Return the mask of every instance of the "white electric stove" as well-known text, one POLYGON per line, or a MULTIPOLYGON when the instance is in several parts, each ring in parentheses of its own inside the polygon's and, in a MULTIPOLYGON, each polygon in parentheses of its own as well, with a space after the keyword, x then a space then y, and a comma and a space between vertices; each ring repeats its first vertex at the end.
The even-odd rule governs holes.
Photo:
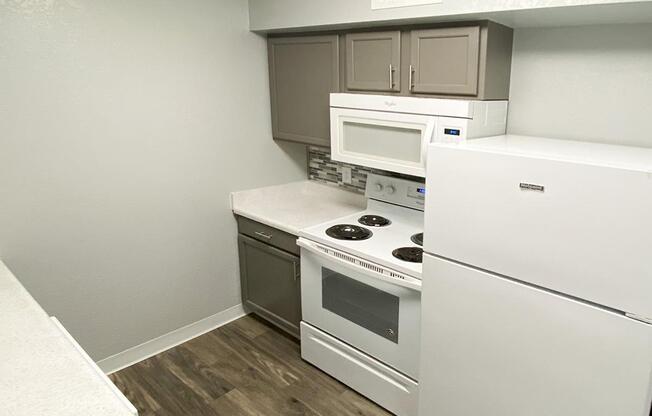
POLYGON ((421 182, 372 174, 368 176, 366 191, 367 210, 302 230, 298 242, 301 250, 302 302, 303 321, 301 325, 302 357, 399 416, 416 414, 417 403, 421 306, 421 273, 425 185, 421 182))

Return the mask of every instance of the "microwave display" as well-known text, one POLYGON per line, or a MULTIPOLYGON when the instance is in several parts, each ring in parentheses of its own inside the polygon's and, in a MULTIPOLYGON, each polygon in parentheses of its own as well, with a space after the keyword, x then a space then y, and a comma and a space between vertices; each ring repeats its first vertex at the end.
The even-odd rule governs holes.
POLYGON ((416 200, 421 200, 425 199, 425 196, 426 190, 425 186, 409 186, 408 188, 407 195, 408 197, 418 199, 416 200))

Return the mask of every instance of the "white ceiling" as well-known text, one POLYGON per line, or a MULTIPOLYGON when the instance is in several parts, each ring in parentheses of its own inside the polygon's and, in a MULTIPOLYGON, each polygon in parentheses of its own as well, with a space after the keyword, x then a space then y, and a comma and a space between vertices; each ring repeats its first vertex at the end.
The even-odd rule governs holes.
POLYGON ((430 23, 440 22, 489 19, 515 28, 534 27, 551 27, 600 24, 652 23, 652 1, 602 0, 488 0, 481 1, 471 0, 445 0, 440 4, 379 10, 372 10, 370 0, 249 0, 250 18, 250 30, 262 32, 280 32, 353 28, 385 24, 430 23))

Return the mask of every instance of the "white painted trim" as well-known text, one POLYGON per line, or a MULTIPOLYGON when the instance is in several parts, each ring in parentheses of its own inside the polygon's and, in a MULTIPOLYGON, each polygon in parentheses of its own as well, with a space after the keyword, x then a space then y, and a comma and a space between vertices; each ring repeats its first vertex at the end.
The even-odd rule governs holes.
POLYGON ((109 357, 98 361, 97 364, 107 375, 113 373, 137 363, 190 340, 220 327, 245 315, 246 314, 241 303, 230 308, 196 322, 180 328, 109 357))

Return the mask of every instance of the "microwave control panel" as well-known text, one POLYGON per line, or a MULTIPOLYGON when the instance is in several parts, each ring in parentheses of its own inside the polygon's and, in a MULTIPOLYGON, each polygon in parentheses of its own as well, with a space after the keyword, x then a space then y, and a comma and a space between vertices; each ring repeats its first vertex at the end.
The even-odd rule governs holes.
POLYGON ((369 174, 367 178, 366 190, 365 195, 369 198, 419 210, 424 210, 425 200, 426 188, 424 183, 400 178, 385 176, 374 174, 369 174))
POLYGON ((458 143, 466 140, 467 136, 467 132, 468 120, 444 117, 440 117, 435 136, 435 141, 439 143, 458 143))
POLYGON ((426 190, 425 188, 425 184, 420 184, 412 186, 408 186, 407 193, 408 198, 413 198, 419 200, 425 200, 425 194, 426 190))

